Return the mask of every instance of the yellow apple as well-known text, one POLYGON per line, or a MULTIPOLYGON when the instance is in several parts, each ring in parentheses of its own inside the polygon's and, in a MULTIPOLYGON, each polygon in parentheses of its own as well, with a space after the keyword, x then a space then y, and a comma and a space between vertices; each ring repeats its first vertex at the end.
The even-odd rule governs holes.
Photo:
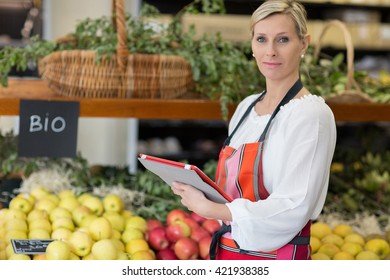
POLYGON ((156 259, 154 253, 149 250, 140 250, 142 251, 138 251, 133 254, 130 255, 130 260, 154 260, 156 259))
POLYGON ((47 260, 68 260, 70 257, 71 250, 69 245, 67 242, 60 240, 56 240, 49 243, 46 249, 46 256, 47 260))
POLYGON ((323 253, 327 255, 331 258, 338 252, 340 252, 340 248, 336 245, 332 243, 325 243, 327 244, 322 244, 320 248, 318 249, 317 253, 323 253))
POLYGON ((29 223, 29 229, 30 231, 36 229, 43 229, 50 233, 52 232, 52 227, 50 222, 46 219, 42 218, 38 218, 38 219, 33 220, 30 222, 29 223))
POLYGON ((8 243, 10 244, 7 244, 7 246, 5 250, 7 260, 12 254, 15 254, 12 243, 8 243))
POLYGON ((90 197, 86 197, 81 204, 89 208, 90 208, 95 215, 100 216, 103 214, 104 210, 104 208, 103 203, 101 199, 95 196, 88 196, 90 197))
POLYGON ((46 254, 44 253, 42 254, 37 254, 33 255, 33 258, 31 259, 36 260, 47 260, 46 258, 46 254))
POLYGON ((86 256, 82 257, 81 256, 81 260, 95 260, 94 256, 93 256, 92 252, 86 256))
POLYGON ((129 257, 127 253, 123 251, 118 251, 117 253, 118 255, 117 260, 129 260, 129 257))
POLYGON ((134 240, 129 240, 125 245, 125 251, 130 254, 130 257, 135 253, 139 251, 149 250, 150 248, 146 240, 144 239, 132 239, 134 240))
POLYGON ((115 239, 111 238, 112 242, 113 242, 117 249, 117 251, 123 251, 124 253, 125 249, 125 245, 121 240, 117 239, 115 239))
POLYGON ((69 245, 70 243, 71 251, 80 257, 83 257, 87 255, 91 252, 92 244, 93 246, 93 241, 88 233, 81 231, 74 231, 70 236, 68 240, 69 245))
POLYGON ((69 189, 65 189, 61 190, 58 194, 58 196, 60 199, 61 200, 67 197, 76 197, 75 192, 74 194, 73 190, 69 189))
POLYGON ((343 238, 350 234, 354 232, 353 228, 349 225, 344 223, 342 223, 337 225, 332 229, 333 233, 338 235, 343 238))
POLYGON ((122 198, 119 195, 115 194, 108 194, 103 198, 103 202, 104 210, 107 211, 113 211, 119 213, 123 210, 124 206, 124 202, 122 198))
POLYGON ((321 240, 314 236, 311 236, 310 239, 310 244, 312 252, 312 254, 317 252, 321 245, 322 245, 321 240))
POLYGON ((372 239, 366 242, 364 249, 370 251, 374 252, 376 254, 382 259, 384 259, 390 252, 390 248, 389 243, 385 240, 381 238, 375 238, 377 239, 372 239))
POLYGON ((49 239, 51 238, 51 234, 46 230, 41 228, 37 228, 29 231, 28 235, 28 239, 49 239))
POLYGON ((27 220, 29 223, 37 219, 44 219, 48 220, 49 219, 49 215, 46 211, 39 209, 34 208, 34 209, 31 210, 27 217, 27 220))
POLYGON ((70 212, 74 212, 72 211, 77 208, 80 204, 79 199, 78 201, 77 197, 68 196, 63 198, 61 198, 59 203, 58 206, 66 209, 70 211, 70 212))
POLYGON ((355 259, 354 256, 349 253, 344 251, 339 251, 341 252, 338 252, 334 255, 332 259, 335 260, 353 260, 355 259))
POLYGON ((4 221, 5 220, 7 219, 7 214, 9 210, 8 208, 0 208, 0 220, 4 221))
POLYGON ((13 239, 27 239, 27 232, 18 230, 9 230, 11 231, 7 231, 4 240, 5 242, 10 243, 10 240, 13 239))
POLYGON ((317 252, 318 253, 314 253, 311 257, 312 260, 331 260, 331 258, 326 254, 325 253, 317 252))
POLYGON ((55 229, 51 234, 51 238, 57 240, 68 240, 70 236, 72 233, 72 231, 67 228, 60 227, 60 228, 55 229))
POLYGON ((110 222, 112 226, 112 228, 119 231, 120 232, 122 232, 124 229, 126 221, 124 217, 120 214, 118 212, 112 211, 107 211, 103 213, 103 217, 107 218, 110 222))
POLYGON ((89 197, 93 196, 93 194, 88 192, 86 192, 82 194, 77 197, 78 201, 82 204, 83 204, 84 200, 89 197))
POLYGON ((363 247, 360 244, 352 242, 346 242, 342 245, 341 249, 342 251, 350 253, 351 255, 355 257, 356 255, 362 251, 363 251, 363 247))
POLYGON ((361 234, 357 233, 352 233, 344 237, 344 242, 351 242, 359 244, 362 246, 364 246, 366 241, 365 240, 365 239, 361 234))
POLYGON ((53 231, 61 227, 66 228, 67 228, 71 231, 73 231, 75 230, 75 226, 72 219, 64 217, 65 218, 58 218, 52 222, 52 229, 53 231))
POLYGON ((26 221, 27 220, 16 218, 15 219, 11 219, 7 220, 4 227, 7 230, 5 231, 15 230, 19 230, 25 232, 29 231, 28 230, 28 225, 26 221))
POLYGON ((29 255, 25 254, 13 254, 7 259, 10 260, 31 260, 31 257, 29 255))
POLYGON ((115 245, 112 241, 111 239, 101 239, 93 244, 92 249, 92 253, 93 257, 97 260, 116 260, 118 256, 118 252, 115 245))
POLYGON ((25 198, 21 196, 17 196, 13 198, 12 198, 9 204, 9 209, 15 209, 20 210, 26 214, 27 214, 32 210, 33 206, 28 199, 25 198))
POLYGON ((146 232, 147 228, 147 221, 143 218, 140 216, 132 216, 127 219, 126 220, 125 229, 132 228, 136 228, 140 230, 144 233, 146 232))
POLYGON ((71 251, 70 254, 69 260, 80 260, 81 258, 81 257, 71 251))
POLYGON ((0 228, 0 242, 5 238, 6 232, 5 228, 2 226, 0 228))
POLYGON ((16 209, 8 209, 8 211, 6 211, 6 215, 5 220, 15 219, 16 218, 20 219, 25 220, 27 219, 27 215, 23 211, 16 209))
POLYGON ((92 221, 96 219, 97 218, 99 217, 94 214, 88 214, 90 215, 86 215, 81 222, 81 226, 80 224, 79 227, 88 228, 92 221))
POLYGON ((325 236, 321 239, 321 243, 323 244, 328 243, 332 243, 340 247, 344 244, 344 240, 341 236, 332 233, 325 236))
POLYGON ((1 250, 0 251, 0 260, 7 260, 6 253, 5 249, 1 250))
POLYGON ((83 219, 88 215, 92 214, 92 211, 87 207, 83 205, 78 205, 72 212, 72 216, 73 220, 77 226, 81 226, 83 219))
POLYGON ((122 216, 126 219, 134 215, 133 214, 131 211, 124 209, 121 213, 122 216))
POLYGON ((30 194, 36 198, 37 200, 50 193, 50 191, 43 187, 38 186, 31 190, 30 194))
POLYGON ((138 239, 144 239, 144 233, 140 230, 137 228, 131 228, 131 227, 122 232, 121 240, 126 244, 127 243, 131 240, 138 239))
POLYGON ((91 222, 88 228, 90 235, 94 241, 111 238, 112 234, 112 227, 110 222, 104 217, 97 217, 91 222))
POLYGON ((28 200, 32 206, 34 206, 36 201, 36 198, 29 193, 20 193, 16 196, 21 197, 22 197, 28 200))
POLYGON ((51 199, 46 196, 36 201, 35 208, 38 209, 42 210, 49 214, 53 209, 57 207, 57 203, 56 203, 51 199))
POLYGON ((355 258, 357 260, 380 260, 380 257, 378 255, 371 251, 363 250, 363 251, 357 254, 355 258))
POLYGON ((119 231, 115 229, 112 229, 112 234, 111 238, 114 239, 118 239, 120 240, 122 235, 123 234, 119 231))
POLYGON ((328 224, 321 222, 316 222, 311 225, 311 235, 316 237, 320 239, 320 240, 327 235, 332 233, 332 229, 331 228, 328 224))
POLYGON ((67 218, 72 219, 72 215, 70 211, 68 209, 61 207, 56 207, 50 212, 49 217, 50 221, 53 222, 57 219, 62 218, 67 218))

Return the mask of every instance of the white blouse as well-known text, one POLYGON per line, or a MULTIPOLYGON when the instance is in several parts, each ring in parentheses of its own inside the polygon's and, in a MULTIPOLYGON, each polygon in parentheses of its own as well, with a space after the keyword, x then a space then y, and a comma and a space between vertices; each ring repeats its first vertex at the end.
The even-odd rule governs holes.
MULTIPOLYGON (((336 143, 336 126, 333 113, 321 97, 314 95, 307 95, 298 99, 294 99, 282 107, 272 122, 267 135, 264 146, 263 161, 264 183, 270 195, 266 200, 252 202, 247 199, 240 198, 226 204, 232 213, 232 237, 242 249, 268 251, 276 250, 287 243, 304 227, 308 220, 315 220, 321 212, 324 204, 328 188, 330 167, 336 143)), ((253 108, 247 118, 233 136, 230 145, 237 149, 242 143, 257 142, 271 115, 258 115, 253 108)), ((258 96, 257 94, 246 97, 238 106, 229 124, 229 133, 231 133, 247 108, 258 96)))

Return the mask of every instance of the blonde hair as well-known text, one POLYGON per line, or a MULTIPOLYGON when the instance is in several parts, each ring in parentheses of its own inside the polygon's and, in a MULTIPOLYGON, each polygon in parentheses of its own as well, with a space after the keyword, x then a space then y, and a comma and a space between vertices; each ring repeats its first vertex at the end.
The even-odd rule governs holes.
POLYGON ((285 14, 291 17, 295 25, 297 34, 300 39, 303 39, 307 32, 307 13, 303 5, 298 2, 294 0, 267 0, 257 8, 252 15, 250 23, 250 29, 252 37, 254 33, 254 26, 260 21, 264 19, 273 14, 285 14))

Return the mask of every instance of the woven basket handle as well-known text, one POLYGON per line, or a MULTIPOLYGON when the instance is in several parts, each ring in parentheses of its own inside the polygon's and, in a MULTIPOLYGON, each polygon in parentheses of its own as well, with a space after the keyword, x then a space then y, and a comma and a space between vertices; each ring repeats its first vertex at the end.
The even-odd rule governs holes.
POLYGON ((129 52, 128 51, 127 43, 126 24, 124 5, 124 0, 113 0, 113 11, 115 18, 115 25, 117 33, 117 37, 118 41, 117 46, 117 63, 119 70, 123 72, 125 70, 129 52))
POLYGON ((314 56, 315 59, 318 59, 319 54, 321 47, 321 41, 329 27, 334 26, 339 27, 342 31, 344 36, 347 52, 347 78, 346 91, 350 91, 353 85, 357 91, 362 92, 359 86, 354 77, 354 49, 352 40, 351 35, 347 27, 342 21, 338 20, 331 20, 326 23, 319 36, 318 42, 315 47, 314 56))

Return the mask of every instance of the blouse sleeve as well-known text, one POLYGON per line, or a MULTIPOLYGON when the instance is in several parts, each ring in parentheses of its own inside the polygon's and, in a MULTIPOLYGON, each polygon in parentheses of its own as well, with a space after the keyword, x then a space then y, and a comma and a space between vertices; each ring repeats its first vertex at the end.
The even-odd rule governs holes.
POLYGON ((289 117, 283 142, 289 144, 282 147, 284 159, 282 164, 274 167, 278 169, 277 174, 273 180, 272 192, 267 199, 254 202, 243 198, 237 199, 227 205, 232 214, 232 237, 242 249, 268 251, 276 250, 289 242, 304 226, 310 220, 318 216, 324 204, 328 187, 330 166, 335 148, 336 138, 336 129, 333 114, 327 104, 316 104, 305 109, 304 114, 301 110, 296 111, 289 117))

